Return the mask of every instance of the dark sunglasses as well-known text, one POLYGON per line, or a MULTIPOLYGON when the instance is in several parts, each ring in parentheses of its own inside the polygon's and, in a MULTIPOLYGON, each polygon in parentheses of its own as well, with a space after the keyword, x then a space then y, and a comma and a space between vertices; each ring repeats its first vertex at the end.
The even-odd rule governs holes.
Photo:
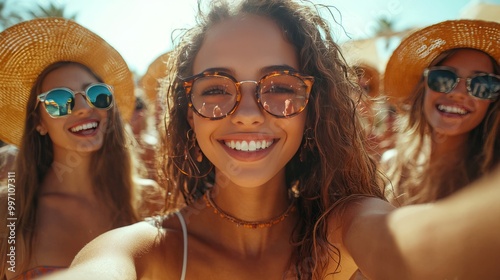
POLYGON ((91 84, 83 91, 75 92, 68 88, 55 88, 41 94, 37 97, 39 101, 43 103, 45 109, 51 117, 62 117, 71 114, 72 111, 75 105, 75 95, 79 93, 84 96, 88 104, 93 108, 106 110, 112 107, 113 103, 113 98, 112 87, 106 84, 100 83, 98 84, 91 84))
POLYGON ((424 70, 424 77, 426 77, 428 87, 434 91, 444 93, 449 93, 456 87, 461 79, 465 79, 467 91, 470 95, 480 99, 496 100, 500 94, 500 76, 492 74, 480 73, 464 78, 459 77, 454 70, 447 67, 433 67, 424 70))
POLYGON ((278 70, 265 75, 258 81, 238 81, 232 76, 226 73, 214 71, 208 71, 195 75, 184 80, 184 86, 188 99, 189 105, 199 116, 213 120, 221 119, 234 113, 238 106, 241 99, 241 85, 245 83, 252 83, 256 85, 255 92, 259 106, 268 113, 276 117, 281 118, 290 117, 298 114, 304 110, 308 102, 312 86, 314 82, 314 78, 289 70, 278 70))

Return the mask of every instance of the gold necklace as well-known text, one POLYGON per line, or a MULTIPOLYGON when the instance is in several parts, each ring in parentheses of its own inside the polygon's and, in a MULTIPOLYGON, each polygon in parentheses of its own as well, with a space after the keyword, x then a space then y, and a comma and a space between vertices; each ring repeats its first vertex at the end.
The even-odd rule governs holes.
POLYGON ((239 219, 227 213, 219 208, 214 202, 210 194, 210 188, 205 193, 203 197, 206 202, 207 207, 213 208, 213 212, 223 218, 231 222, 236 224, 237 226, 241 226, 245 228, 250 228, 254 229, 259 228, 267 228, 281 222, 295 210, 295 199, 291 202, 288 208, 280 215, 274 218, 270 219, 266 221, 258 221, 252 222, 239 219))

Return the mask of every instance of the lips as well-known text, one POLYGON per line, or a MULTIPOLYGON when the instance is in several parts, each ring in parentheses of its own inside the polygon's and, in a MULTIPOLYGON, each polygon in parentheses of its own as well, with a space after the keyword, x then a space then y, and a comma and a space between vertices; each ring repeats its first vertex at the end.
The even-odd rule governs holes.
POLYGON ((437 110, 443 113, 449 114, 462 115, 466 115, 470 113, 470 111, 460 106, 450 105, 443 105, 441 104, 436 106, 437 110))
POLYGON ((69 128, 69 131, 74 134, 81 135, 90 135, 94 133, 99 125, 99 122, 95 121, 90 121, 88 122, 79 124, 69 128))

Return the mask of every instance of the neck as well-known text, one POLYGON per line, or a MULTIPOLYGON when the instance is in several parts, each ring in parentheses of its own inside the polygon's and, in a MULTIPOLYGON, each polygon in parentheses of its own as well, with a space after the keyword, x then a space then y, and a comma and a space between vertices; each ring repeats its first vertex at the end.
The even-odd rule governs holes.
POLYGON ((215 184, 208 193, 212 200, 213 205, 219 209, 214 211, 214 207, 210 205, 206 198, 202 198, 190 207, 192 211, 199 212, 199 209, 203 209, 203 215, 195 215, 191 218, 200 219, 200 230, 206 233, 206 228, 212 228, 208 238, 225 250, 251 257, 261 256, 275 250, 291 250, 289 239, 297 222, 297 211, 289 210, 288 216, 286 213, 294 199, 289 196, 283 170, 264 184, 253 183, 249 180, 238 181, 241 185, 224 176, 222 172, 216 172, 215 184), (244 224, 250 223, 257 226, 239 226, 234 220, 240 221, 244 224), (231 218, 221 216, 220 210, 231 218), (227 237, 231 237, 231 242, 227 242, 227 237))
POLYGON ((463 147, 466 143, 468 138, 468 134, 463 134, 454 136, 444 135, 437 133, 433 133, 432 137, 431 152, 431 158, 440 158, 443 156, 457 155, 461 155, 464 149, 463 147))
POLYGON ((84 196, 94 196, 93 186, 90 173, 91 154, 89 153, 82 154, 70 151, 66 153, 54 153, 54 160, 48 172, 43 179, 41 193, 60 193, 84 196))
MULTIPOLYGON (((288 194, 288 189, 284 181, 284 177, 278 176, 262 185, 252 186, 242 186, 232 182, 225 184, 219 184, 217 181, 210 193, 212 201, 218 208, 231 216, 244 221, 268 221, 283 214, 290 206, 291 200, 288 194)), ((226 180, 219 180, 219 182, 228 182, 227 177, 226 180)))

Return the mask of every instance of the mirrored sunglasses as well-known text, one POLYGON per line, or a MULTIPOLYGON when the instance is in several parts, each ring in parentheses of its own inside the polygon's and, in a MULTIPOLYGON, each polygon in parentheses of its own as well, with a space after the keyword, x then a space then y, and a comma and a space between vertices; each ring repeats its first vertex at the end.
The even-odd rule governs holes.
POLYGON ((427 85, 433 91, 444 93, 449 93, 456 87, 461 79, 465 79, 467 91, 470 95, 480 99, 496 100, 500 94, 500 76, 486 73, 480 73, 464 78, 459 77, 452 69, 445 67, 433 67, 424 70, 424 77, 426 77, 427 85))
POLYGON ((289 70, 282 70, 278 71, 274 71, 264 76, 258 81, 238 81, 232 76, 226 73, 214 71, 207 71, 188 78, 184 80, 184 86, 188 99, 189 105, 199 116, 213 120, 221 119, 234 113, 239 105, 241 98, 241 86, 245 83, 255 84, 256 88, 255 92, 259 106, 268 113, 279 118, 291 117, 296 115, 304 110, 308 102, 312 86, 314 82, 314 78, 289 70))
POLYGON ((106 110, 112 107, 113 103, 113 98, 112 87, 106 84, 100 83, 98 84, 92 84, 83 91, 75 92, 68 88, 55 88, 39 95, 38 96, 38 100, 43 103, 45 109, 51 117, 62 117, 71 114, 72 111, 75 105, 75 95, 79 93, 83 95, 90 107, 99 109, 106 110))

